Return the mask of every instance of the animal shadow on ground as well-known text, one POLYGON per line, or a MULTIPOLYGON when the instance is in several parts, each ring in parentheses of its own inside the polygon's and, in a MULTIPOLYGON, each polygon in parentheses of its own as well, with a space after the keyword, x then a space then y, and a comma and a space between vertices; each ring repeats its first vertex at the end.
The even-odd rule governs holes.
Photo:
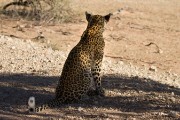
MULTIPOLYGON (((111 75, 104 75, 102 83, 106 91, 106 96, 103 98, 96 96, 91 96, 89 99, 80 101, 81 102, 65 105, 61 105, 63 106, 59 108, 67 108, 69 105, 76 108, 81 107, 85 109, 88 108, 90 109, 94 107, 101 108, 107 108, 107 109, 111 108, 120 110, 124 112, 134 112, 139 113, 154 111, 180 111, 180 89, 168 85, 162 84, 153 80, 144 78, 134 77, 130 77, 111 75)), ((54 88, 56 87, 59 77, 60 76, 42 76, 31 74, 0 74, 0 111, 5 111, 10 112, 17 113, 18 110, 27 110, 27 101, 30 96, 34 96, 36 99, 36 104, 40 104, 49 100, 54 97, 54 88)))

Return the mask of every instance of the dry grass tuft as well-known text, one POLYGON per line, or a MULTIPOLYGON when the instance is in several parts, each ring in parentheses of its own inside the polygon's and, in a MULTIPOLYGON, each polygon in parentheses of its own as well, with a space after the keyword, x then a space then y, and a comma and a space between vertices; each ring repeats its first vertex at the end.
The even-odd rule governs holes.
POLYGON ((1 13, 2 13, 14 18, 21 18, 30 20, 34 20, 39 21, 45 23, 63 22, 67 22, 71 21, 71 20, 73 13, 71 8, 69 4, 70 4, 70 1, 68 0, 24 0, 21 2, 17 0, 13 0, 13 1, 0 2, 0 9, 1 13), (5 6, 14 2, 18 3, 18 4, 14 5, 14 4, 7 7, 5 7, 5 6), (28 1, 30 3, 27 5, 24 3, 28 1), (4 7, 6 8, 4 10, 3 7, 4 7), (19 3, 20 5, 18 5, 19 3))
MULTIPOLYGON (((40 16, 41 20, 44 21, 49 22, 47 23, 52 22, 70 22, 74 13, 73 12, 70 6, 70 1, 68 0, 52 0, 48 2, 50 3, 48 4, 52 7, 48 10, 42 10, 42 12, 40 16)), ((43 7, 46 8, 46 6, 43 7)))

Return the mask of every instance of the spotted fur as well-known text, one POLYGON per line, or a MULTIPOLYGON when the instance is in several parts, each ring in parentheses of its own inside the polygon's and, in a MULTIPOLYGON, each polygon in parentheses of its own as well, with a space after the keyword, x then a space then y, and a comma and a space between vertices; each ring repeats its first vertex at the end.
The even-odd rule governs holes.
POLYGON ((100 74, 101 70, 101 66, 104 52, 105 43, 103 37, 104 25, 109 21, 111 14, 109 14, 105 16, 97 15, 93 15, 86 12, 86 18, 88 22, 87 28, 86 29, 83 33, 79 42, 70 52, 67 59, 66 59, 58 84, 56 88, 55 97, 53 100, 39 107, 36 107, 34 111, 38 112, 49 107, 52 107, 59 106, 63 103, 67 103, 79 100, 85 95, 89 94, 91 87, 93 81, 95 85, 95 92, 97 95, 104 96, 104 90, 101 85, 101 78, 100 74))

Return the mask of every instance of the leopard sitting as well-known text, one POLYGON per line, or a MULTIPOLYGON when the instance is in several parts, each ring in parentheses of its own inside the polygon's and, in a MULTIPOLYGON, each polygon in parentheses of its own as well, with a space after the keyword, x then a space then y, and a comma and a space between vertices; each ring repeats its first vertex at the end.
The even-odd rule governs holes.
MULTIPOLYGON (((104 52, 105 43, 103 37, 104 25, 109 21, 110 17, 112 14, 111 13, 107 15, 103 16, 99 15, 93 15, 87 12, 85 12, 88 23, 86 30, 83 33, 79 42, 70 52, 65 62, 57 87, 56 86, 55 98, 46 104, 44 104, 39 107, 35 107, 33 110, 34 112, 38 112, 50 107, 55 107, 59 106, 63 103, 68 103, 79 100, 85 95, 89 94, 91 88, 93 82, 95 87, 94 91, 97 95, 104 96, 104 90, 101 85, 101 78, 100 74, 101 70, 101 66, 104 52)), ((28 110, 32 110, 31 108, 28 110)))

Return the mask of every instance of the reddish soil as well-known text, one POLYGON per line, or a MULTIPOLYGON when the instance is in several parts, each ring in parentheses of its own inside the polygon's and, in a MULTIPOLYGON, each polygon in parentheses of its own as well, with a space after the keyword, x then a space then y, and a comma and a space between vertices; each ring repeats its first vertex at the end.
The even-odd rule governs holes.
MULTIPOLYGON (((84 15, 84 11, 88 11, 97 14, 106 14, 110 12, 113 12, 120 8, 124 8, 124 10, 119 14, 114 15, 106 26, 104 36, 106 44, 105 51, 105 56, 126 63, 131 63, 136 66, 149 68, 151 66, 155 66, 158 72, 159 71, 176 74, 178 77, 180 74, 180 14, 180 0, 173 0, 169 1, 165 0, 157 1, 158 0, 144 1, 140 0, 136 1, 130 0, 125 1, 117 0, 104 2, 104 0, 92 0, 88 2, 83 0, 73 0, 71 7, 80 14, 76 22, 49 25, 39 22, 22 20, 15 20, 5 16, 1 15, 0 24, 0 34, 23 39, 30 39, 40 44, 42 42, 47 44, 52 47, 52 49, 65 52, 69 52, 72 48, 80 39, 82 33, 86 28, 87 23, 84 15), (41 31, 45 39, 39 40, 32 39, 38 36, 41 31)), ((52 109, 36 114, 29 114, 26 112, 27 108, 27 101, 29 96, 35 96, 38 104, 42 103, 52 98, 54 94, 53 90, 55 87, 59 76, 45 76, 26 74, 18 74, 7 75, 2 73, 0 76, 0 102, 0 119, 19 119, 90 119, 125 119, 129 120, 144 119, 173 119, 178 119, 180 116, 180 89, 169 85, 165 85, 148 78, 130 77, 110 75, 103 76, 103 85, 106 89, 107 93, 105 98, 93 97, 85 101, 80 101, 79 103, 67 105, 62 105, 62 107, 56 109, 52 109)), ((2 4, 7 1, 3 0, 2 4)))

